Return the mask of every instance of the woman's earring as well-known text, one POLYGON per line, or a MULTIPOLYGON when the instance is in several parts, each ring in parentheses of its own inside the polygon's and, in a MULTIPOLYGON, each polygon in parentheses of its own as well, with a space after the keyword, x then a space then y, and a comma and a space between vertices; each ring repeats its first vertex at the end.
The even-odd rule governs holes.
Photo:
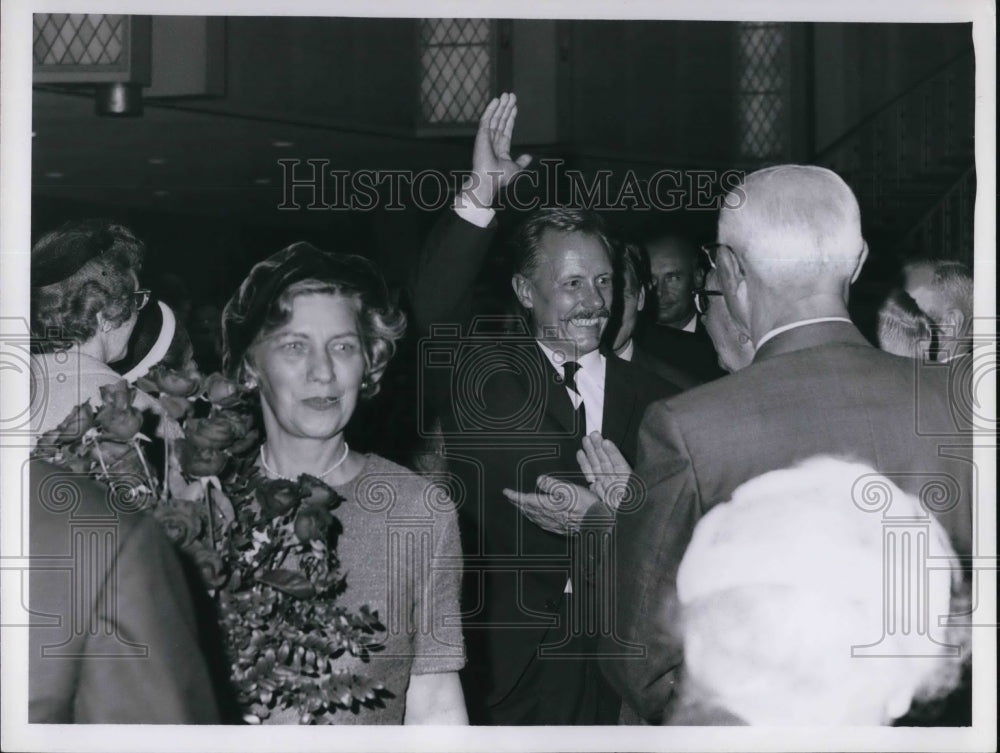
POLYGON ((247 377, 244 382, 244 387, 248 390, 253 390, 257 388, 257 383, 255 379, 251 377, 247 377))

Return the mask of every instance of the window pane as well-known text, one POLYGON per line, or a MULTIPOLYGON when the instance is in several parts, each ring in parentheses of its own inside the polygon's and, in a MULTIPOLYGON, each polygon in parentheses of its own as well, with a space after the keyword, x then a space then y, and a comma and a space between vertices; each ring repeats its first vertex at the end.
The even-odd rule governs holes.
POLYGON ((425 124, 467 124, 475 122, 490 99, 492 78, 492 21, 487 19, 422 19, 420 23, 421 41, 421 118, 425 124))

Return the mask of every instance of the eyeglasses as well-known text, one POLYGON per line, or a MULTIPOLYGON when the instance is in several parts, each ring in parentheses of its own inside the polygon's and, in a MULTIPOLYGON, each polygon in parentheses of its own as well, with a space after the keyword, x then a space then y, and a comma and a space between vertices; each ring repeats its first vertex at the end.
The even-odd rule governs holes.
POLYGON ((149 301, 151 292, 149 289, 139 289, 133 292, 133 300, 135 311, 140 311, 146 306, 149 301))
POLYGON ((698 313, 703 315, 708 311, 711 297, 724 295, 721 291, 701 288, 693 291, 695 307, 698 313))
POLYGON ((717 259, 719 250, 725 248, 732 252, 733 248, 727 244, 714 242, 712 243, 707 243, 700 246, 700 250, 706 255, 709 264, 712 269, 717 269, 717 259))

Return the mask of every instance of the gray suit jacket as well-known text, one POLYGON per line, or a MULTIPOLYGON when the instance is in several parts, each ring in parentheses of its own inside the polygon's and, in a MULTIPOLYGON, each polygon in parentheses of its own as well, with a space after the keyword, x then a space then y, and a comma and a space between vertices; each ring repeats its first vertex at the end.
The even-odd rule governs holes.
POLYGON ((601 564, 601 575, 614 584, 616 637, 604 639, 602 670, 642 718, 658 720, 671 696, 681 656, 679 643, 671 633, 670 607, 674 604, 676 572, 697 521, 714 505, 729 499, 736 486, 765 472, 785 468, 819 453, 857 459, 888 475, 904 490, 913 493, 944 478, 953 503, 938 515, 960 555, 971 550, 971 437, 956 430, 946 371, 887 354, 872 347, 854 326, 844 323, 822 323, 788 331, 765 344, 747 369, 650 405, 640 429, 636 474, 646 487, 646 500, 631 513, 619 513, 615 528, 615 552, 601 564), (645 657, 624 657, 626 643, 645 657))
POLYGON ((28 712, 30 723, 93 723, 170 724, 219 723, 219 714, 212 679, 198 643, 198 629, 187 582, 173 546, 156 521, 146 513, 116 509, 114 492, 88 479, 40 461, 33 461, 30 470, 30 605, 31 611, 28 712))

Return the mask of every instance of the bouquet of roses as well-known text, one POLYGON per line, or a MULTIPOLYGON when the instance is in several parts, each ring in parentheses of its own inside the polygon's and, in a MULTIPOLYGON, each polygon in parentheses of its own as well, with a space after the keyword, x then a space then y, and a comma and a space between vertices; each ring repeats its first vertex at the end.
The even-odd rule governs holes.
POLYGON ((354 614, 336 603, 346 585, 335 550, 341 526, 333 511, 343 500, 321 480, 304 474, 297 481, 265 479, 254 462, 259 444, 254 396, 218 373, 203 378, 192 365, 183 373, 157 366, 136 384, 155 399, 158 417, 147 416, 133 405, 136 390, 124 381, 101 388, 102 404, 96 412, 89 402, 75 408, 59 426, 41 436, 34 455, 94 477, 115 489, 114 500, 127 500, 131 509, 149 509, 183 553, 198 566, 208 592, 214 597, 231 668, 231 678, 248 722, 259 722, 276 709, 294 709, 301 723, 322 721, 340 709, 356 713, 379 704, 388 693, 382 684, 337 666, 346 653, 364 660, 379 648, 378 635, 384 630, 376 613, 364 607, 354 614), (141 430, 152 423, 163 444, 159 463, 151 462, 148 447, 154 442, 141 430))

